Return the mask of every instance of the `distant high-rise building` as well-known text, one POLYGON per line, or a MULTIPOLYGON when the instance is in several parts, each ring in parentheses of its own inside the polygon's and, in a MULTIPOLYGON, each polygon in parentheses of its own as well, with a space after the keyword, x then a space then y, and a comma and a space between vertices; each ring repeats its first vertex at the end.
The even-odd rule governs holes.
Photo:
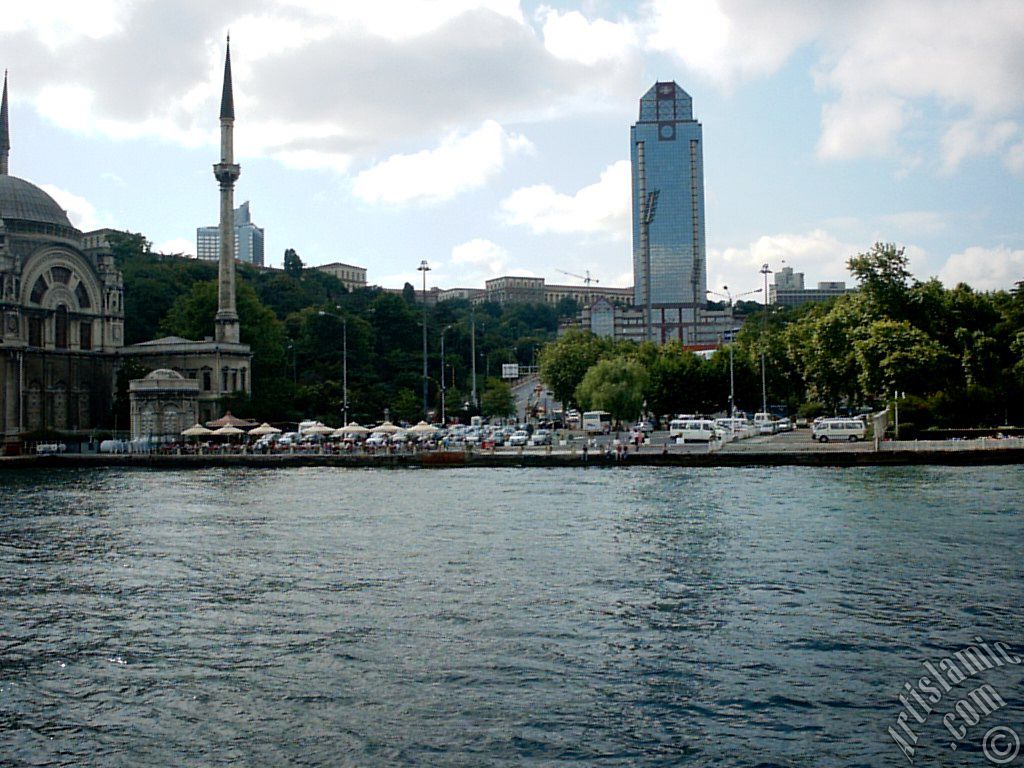
POLYGON ((769 286, 769 303, 775 305, 795 307, 812 302, 823 302, 844 294, 854 292, 856 289, 847 289, 845 281, 819 281, 816 288, 805 288, 805 273, 796 272, 790 267, 784 267, 775 273, 774 284, 769 286))
POLYGON ((636 307, 651 314, 646 337, 659 343, 675 339, 687 344, 694 344, 700 312, 706 307, 707 275, 705 242, 702 146, 702 126, 693 118, 691 97, 673 81, 656 83, 640 100, 639 119, 631 128, 634 299, 636 307))
MULTIPOLYGON (((234 256, 237 260, 257 266, 264 266, 264 229, 253 224, 249 207, 250 203, 247 201, 234 210, 234 256)), ((220 226, 197 227, 197 255, 198 259, 217 260, 220 254, 220 226)))

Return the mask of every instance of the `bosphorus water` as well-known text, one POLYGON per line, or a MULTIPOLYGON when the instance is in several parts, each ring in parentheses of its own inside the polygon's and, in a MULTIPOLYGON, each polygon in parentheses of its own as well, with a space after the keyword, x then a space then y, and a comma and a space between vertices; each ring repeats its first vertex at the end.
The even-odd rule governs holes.
MULTIPOLYGON (((0 476, 0 764, 65 766, 364 765, 659 765, 785 766, 910 764, 887 730, 896 722, 904 682, 919 679, 923 660, 943 658, 981 638, 1024 652, 1024 475, 1018 467, 906 467, 896 468, 339 470, 330 468, 280 469, 9 471, 0 476)), ((1008 705, 972 728, 956 751, 938 715, 915 727, 916 765, 985 765, 979 742, 988 727, 1023 723, 1022 667, 1009 665, 979 675, 996 688, 1008 705)))

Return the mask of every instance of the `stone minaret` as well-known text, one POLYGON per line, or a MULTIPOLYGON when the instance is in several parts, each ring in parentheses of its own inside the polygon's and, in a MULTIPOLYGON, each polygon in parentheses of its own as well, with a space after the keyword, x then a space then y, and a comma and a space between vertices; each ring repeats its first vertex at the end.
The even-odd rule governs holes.
POLYGON ((233 187, 240 174, 240 166, 233 162, 233 132, 234 114, 230 59, 230 37, 228 36, 220 114, 221 136, 221 161, 213 166, 215 176, 220 186, 220 243, 218 289, 218 309, 215 320, 216 341, 220 343, 240 343, 239 321, 236 308, 234 249, 234 220, 233 187))
POLYGON ((5 69, 2 99, 2 103, 0 103, 0 175, 9 175, 9 170, 8 162, 10 149, 9 130, 8 105, 7 72, 5 69))

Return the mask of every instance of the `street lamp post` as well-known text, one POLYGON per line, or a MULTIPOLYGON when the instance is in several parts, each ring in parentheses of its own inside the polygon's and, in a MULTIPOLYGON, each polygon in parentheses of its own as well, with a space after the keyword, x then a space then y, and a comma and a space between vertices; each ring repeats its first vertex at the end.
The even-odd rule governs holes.
POLYGON ((423 368, 422 377, 423 381, 422 385, 423 389, 423 409, 424 419, 427 419, 428 405, 428 369, 427 356, 428 352, 427 341, 427 301, 426 286, 427 272, 431 269, 426 260, 421 260, 420 266, 416 269, 422 273, 423 283, 422 301, 423 303, 423 331, 422 335, 423 343, 423 368))
POLYGON ((476 367, 475 340, 476 342, 475 321, 475 313, 471 306, 471 365, 472 377, 471 402, 474 408, 478 408, 477 380, 476 367))
POLYGON ((446 425, 446 403, 445 354, 445 333, 453 326, 449 325, 443 328, 441 334, 440 348, 441 360, 441 378, 440 382, 441 396, 441 421, 442 425, 446 425))
MULTIPOLYGON (((729 330, 732 335, 729 344, 729 365, 730 383, 729 406, 729 413, 730 419, 735 418, 734 377, 734 368, 733 345, 735 334, 741 329, 733 328, 729 330)), ((732 320, 732 311, 734 304, 734 299, 727 285, 723 285, 724 294, 727 299, 730 312, 730 317, 732 320)), ((755 294, 761 292, 761 288, 739 294, 734 298, 739 298, 745 296, 755 294)), ((708 293, 719 296, 723 295, 715 291, 709 290, 708 293)))
POLYGON ((761 367, 762 389, 762 413, 767 414, 766 371, 766 352, 768 321, 768 304, 769 300, 768 283, 768 276, 772 271, 767 263, 764 263, 760 271, 764 279, 764 303, 763 330, 761 342, 761 367))
POLYGON ((347 317, 329 312, 319 311, 318 316, 329 316, 341 320, 343 327, 343 401, 342 405, 343 413, 343 426, 348 425, 348 412, 349 406, 347 380, 347 317))

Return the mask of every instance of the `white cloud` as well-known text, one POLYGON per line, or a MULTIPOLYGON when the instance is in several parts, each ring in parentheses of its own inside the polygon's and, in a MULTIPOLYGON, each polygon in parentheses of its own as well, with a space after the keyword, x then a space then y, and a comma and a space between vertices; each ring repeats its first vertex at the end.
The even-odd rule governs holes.
POLYGON ((335 0, 283 0, 281 5, 299 8, 310 12, 317 23, 364 30, 374 35, 391 40, 401 40, 429 34, 458 16, 472 11, 483 10, 521 22, 523 18, 519 0, 378 0, 372 3, 339 3, 335 0))
POLYGON ((948 228, 948 215, 935 211, 906 211, 881 217, 884 223, 891 226, 897 230, 898 240, 905 239, 902 235, 918 236, 928 234, 934 234, 944 231, 948 228))
MULTIPOLYGON (((981 0, 969 4, 920 0, 877 0, 869 3, 851 4, 838 13, 823 42, 829 53, 822 57, 818 83, 823 89, 838 94, 837 106, 825 105, 821 154, 827 157, 851 157, 895 154, 894 142, 909 128, 908 112, 938 106, 944 114, 968 114, 968 121, 994 121, 1024 107, 1024 91, 1018 86, 1024 74, 1024 60, 1018 55, 1024 40, 1024 5, 996 0, 981 0), (868 113, 868 136, 860 135, 864 116, 859 111, 877 100, 886 106, 868 113), (887 112, 896 122, 888 131, 882 122, 887 112)), ((959 161, 955 129, 944 158, 947 168, 959 161)), ((979 151, 991 152, 1001 145, 998 141, 979 151)))
POLYGON ((496 121, 488 120, 471 134, 455 132, 448 135, 437 148, 407 155, 395 155, 356 176, 352 187, 355 196, 371 203, 401 204, 414 201, 435 202, 449 200, 461 192, 480 187, 503 168, 506 158, 517 153, 532 150, 532 144, 523 135, 507 133, 496 121))
MULTIPOLYGON (((964 159, 973 156, 994 154, 1003 150, 1014 141, 1022 137, 1021 129, 1015 122, 1008 120, 993 122, 976 119, 958 121, 948 129, 942 139, 943 157, 943 167, 946 172, 953 172, 964 159)), ((1012 155, 1008 155, 1008 161, 1012 166, 1012 155)))
POLYGON ((39 187, 52 197, 66 212, 70 221, 74 227, 84 232, 106 227, 114 226, 110 216, 97 211, 95 207, 85 198, 50 184, 43 184, 39 187))
MULTIPOLYGON (((805 274, 806 287, 812 287, 818 281, 850 280, 845 264, 848 258, 864 248, 842 242, 824 230, 817 229, 805 234, 779 234, 762 236, 745 247, 709 248, 708 287, 719 292, 726 284, 734 296, 763 287, 763 277, 759 272, 764 263, 774 272, 786 266, 805 274)), ((763 300, 760 295, 746 297, 750 299, 763 300)), ((774 281, 773 275, 769 275, 769 285, 774 281)))
POLYGON ((771 74, 781 67, 797 47, 813 37, 818 31, 826 11, 813 4, 797 3, 764 3, 756 0, 653 0, 647 22, 646 46, 654 50, 672 54, 687 66, 720 83, 729 84, 738 79, 771 74))
POLYGON ((482 287, 485 281, 495 277, 507 275, 533 276, 533 272, 522 268, 509 266, 510 256, 506 248, 487 239, 476 238, 452 247, 450 261, 437 264, 435 275, 436 284, 446 286, 473 287, 482 287))
POLYGON ((877 94, 871 97, 859 95, 844 98, 837 102, 824 105, 822 112, 822 131, 818 146, 818 156, 828 159, 844 159, 868 155, 897 156, 897 139, 907 123, 908 107, 902 99, 877 94))
POLYGON ((152 250, 157 253, 172 254, 182 254, 193 257, 195 256, 196 244, 194 240, 182 237, 179 237, 153 243, 152 250))
POLYGON ((1024 139, 1011 147, 1008 152, 1006 160, 1006 164, 1009 169, 1016 173, 1024 173, 1024 139))
POLYGON ((537 12, 543 23, 543 34, 544 44, 548 51, 559 58, 577 61, 586 65, 592 65, 604 60, 625 58, 635 51, 638 41, 633 25, 627 22, 616 23, 601 19, 590 21, 578 11, 561 12, 551 8, 543 7, 537 12))
MULTIPOLYGON (((919 117, 930 110, 938 112, 939 133, 956 122, 994 124, 1019 113, 1024 104, 1024 56, 1024 3, 990 0, 963 3, 952 0, 866 0, 856 3, 832 3, 789 0, 767 3, 756 0, 651 0, 645 23, 647 48, 669 53, 690 69, 724 85, 773 74, 805 46, 813 45, 818 58, 813 71, 816 84, 828 100, 823 106, 819 156, 830 160, 884 155, 905 161, 902 143, 911 129, 919 132, 931 128, 919 117)), ((983 154, 1010 151, 1005 135, 972 129, 981 144, 961 143, 963 127, 953 126, 944 142, 944 162, 948 170, 964 158, 962 153, 983 154)), ((1009 155, 1006 163, 1016 168, 1016 154, 1009 155)))
POLYGON ((492 275, 499 275, 507 264, 508 256, 506 249, 486 239, 477 238, 452 247, 451 261, 452 265, 464 265, 485 266, 492 275))
POLYGON ((125 4, 122 0, 91 0, 87 4, 77 0, 37 0, 31 3, 6 3, 0 18, 0 34, 29 30, 35 34, 42 43, 51 49, 56 49, 82 37, 97 39, 111 35, 120 29, 123 15, 122 8, 125 4))
POLYGON ((543 184, 518 189, 502 201, 501 206, 507 224, 528 226, 535 234, 554 233, 608 233, 617 238, 625 237, 630 231, 630 161, 618 161, 601 172, 599 181, 583 188, 571 195, 558 192, 549 185, 543 184))
POLYGON ((1011 289, 1017 281, 1024 279, 1024 250, 1012 250, 1005 246, 986 248, 974 246, 950 256, 939 272, 939 278, 946 287, 950 288, 962 282, 977 290, 1011 289))

